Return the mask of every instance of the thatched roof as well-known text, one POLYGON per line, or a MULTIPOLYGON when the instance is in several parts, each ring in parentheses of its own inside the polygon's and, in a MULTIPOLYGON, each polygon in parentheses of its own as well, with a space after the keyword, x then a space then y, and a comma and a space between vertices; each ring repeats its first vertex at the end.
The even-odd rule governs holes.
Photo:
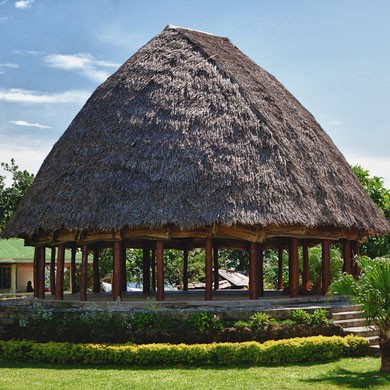
POLYGON ((39 231, 52 232, 61 229, 79 231, 87 229, 104 230, 131 228, 162 228, 169 225, 183 229, 212 226, 255 226, 259 228, 288 226, 324 229, 345 229, 367 235, 389 232, 389 225, 359 183, 343 156, 313 117, 274 77, 256 64, 225 38, 182 28, 168 26, 127 61, 94 92, 48 155, 28 192, 5 230, 4 237, 30 237, 39 231))

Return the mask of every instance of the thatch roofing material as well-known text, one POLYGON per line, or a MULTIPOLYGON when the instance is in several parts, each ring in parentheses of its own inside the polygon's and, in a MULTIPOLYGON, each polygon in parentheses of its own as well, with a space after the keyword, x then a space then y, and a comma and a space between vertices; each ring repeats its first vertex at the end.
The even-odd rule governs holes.
POLYGON ((257 65, 226 39, 186 29, 169 27, 149 42, 126 62, 96 90, 56 144, 44 162, 35 180, 6 229, 4 236, 30 237, 39 231, 49 232, 61 229, 79 231, 84 229, 117 230, 124 228, 161 228, 168 225, 183 228, 238 224, 261 228, 269 226, 292 226, 351 230, 366 235, 390 232, 390 226, 361 186, 342 155, 312 116, 274 77, 257 65))

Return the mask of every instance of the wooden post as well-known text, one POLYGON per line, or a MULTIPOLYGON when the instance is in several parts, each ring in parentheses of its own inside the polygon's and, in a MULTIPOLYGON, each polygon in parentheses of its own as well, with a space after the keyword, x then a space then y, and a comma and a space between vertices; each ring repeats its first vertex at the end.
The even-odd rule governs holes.
POLYGON ((55 266, 56 248, 52 246, 51 251, 50 272, 50 289, 51 295, 55 295, 55 266))
POLYGON ((351 244, 351 255, 352 259, 351 264, 351 273, 357 280, 360 276, 361 271, 354 257, 359 255, 358 241, 352 241, 351 244))
POLYGON ((290 297, 294 297, 298 296, 299 290, 299 272, 298 249, 298 238, 290 238, 289 245, 289 279, 290 297))
POLYGON ((81 249, 82 249, 82 260, 81 267, 80 288, 80 300, 83 301, 87 301, 87 295, 88 275, 88 247, 87 245, 83 245, 81 249))
POLYGON ((64 281, 64 267, 65 249, 65 245, 61 243, 58 247, 57 256, 57 268, 56 279, 55 300, 63 300, 64 298, 64 293, 63 289, 64 281))
POLYGON ((121 279, 122 261, 122 245, 121 241, 114 241, 113 248, 113 273, 112 288, 112 292, 113 300, 115 301, 119 298, 121 301, 122 297, 121 279))
POLYGON ((211 237, 207 237, 209 238, 206 238, 205 249, 205 277, 206 281, 205 292, 205 300, 212 300, 212 258, 213 240, 211 237))
POLYGON ((323 240, 322 243, 322 295, 326 295, 327 292, 330 284, 330 241, 328 240, 323 240))
POLYGON ((258 244, 257 247, 257 254, 258 258, 257 265, 257 277, 258 283, 257 281, 258 288, 256 293, 257 297, 264 296, 264 258, 263 249, 262 245, 258 244))
POLYGON ((127 292, 127 276, 126 261, 127 255, 126 250, 127 248, 125 243, 123 242, 122 241, 122 246, 121 265, 121 288, 122 292, 127 292))
POLYGON ((157 293, 156 297, 158 301, 163 301, 165 297, 164 296, 164 244, 162 241, 158 240, 156 243, 156 254, 157 276, 157 293))
POLYGON ((219 288, 219 259, 218 246, 215 244, 213 247, 213 256, 214 274, 214 278, 213 276, 214 284, 214 290, 218 290, 219 288))
POLYGON ((351 244, 350 240, 346 239, 344 239, 343 242, 343 272, 348 273, 346 274, 351 274, 351 260, 352 262, 351 253, 351 244))
POLYGON ((76 283, 76 247, 72 247, 71 250, 71 261, 70 272, 71 272, 70 276, 71 286, 71 293, 74 294, 77 292, 76 283))
POLYGON ((151 254, 151 283, 152 291, 155 292, 156 292, 156 253, 155 249, 152 249, 151 254))
POLYGON ((183 291, 188 291, 188 250, 186 247, 183 251, 183 291))
POLYGON ((39 269, 38 271, 39 265, 39 248, 37 247, 35 247, 34 252, 33 271, 33 281, 34 293, 34 297, 37 298, 39 297, 39 284, 38 279, 39 269))
POLYGON ((99 293, 100 291, 100 282, 99 265, 99 261, 100 249, 96 247, 93 250, 93 293, 99 293))
POLYGON ((144 245, 143 252, 143 292, 145 293, 149 293, 151 289, 151 283, 150 285, 151 280, 150 269, 150 251, 149 247, 145 247, 145 243, 144 245))
POLYGON ((278 252, 278 290, 282 290, 283 288, 283 248, 280 246, 279 245, 278 252))
POLYGON ((45 272, 46 254, 46 250, 45 246, 41 246, 39 252, 39 274, 38 278, 39 282, 39 298, 44 300, 45 296, 45 272))
POLYGON ((258 298, 257 293, 258 289, 257 270, 257 263, 258 259, 257 252, 257 247, 256 243, 251 242, 250 244, 249 251, 249 298, 252 299, 256 299, 258 298))
POLYGON ((308 292, 310 289, 310 277, 309 258, 308 245, 306 240, 303 240, 302 248, 303 262, 302 284, 302 290, 308 292))

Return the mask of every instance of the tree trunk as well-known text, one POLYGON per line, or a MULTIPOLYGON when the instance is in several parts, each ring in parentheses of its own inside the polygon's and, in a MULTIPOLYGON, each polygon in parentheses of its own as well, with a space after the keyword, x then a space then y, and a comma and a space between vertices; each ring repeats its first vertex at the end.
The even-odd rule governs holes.
POLYGON ((380 339, 381 362, 381 366, 380 371, 385 372, 390 372, 390 338, 386 337, 388 335, 385 335, 381 334, 380 339))

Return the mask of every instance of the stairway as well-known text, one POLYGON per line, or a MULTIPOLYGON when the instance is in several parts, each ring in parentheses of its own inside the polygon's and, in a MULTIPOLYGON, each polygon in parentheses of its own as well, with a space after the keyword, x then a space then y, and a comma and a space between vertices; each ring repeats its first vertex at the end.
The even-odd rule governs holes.
POLYGON ((379 332, 374 325, 369 325, 364 318, 360 310, 359 306, 344 306, 332 311, 333 320, 334 324, 340 326, 345 332, 366 338, 368 341, 371 348, 378 349, 379 347, 379 332))

